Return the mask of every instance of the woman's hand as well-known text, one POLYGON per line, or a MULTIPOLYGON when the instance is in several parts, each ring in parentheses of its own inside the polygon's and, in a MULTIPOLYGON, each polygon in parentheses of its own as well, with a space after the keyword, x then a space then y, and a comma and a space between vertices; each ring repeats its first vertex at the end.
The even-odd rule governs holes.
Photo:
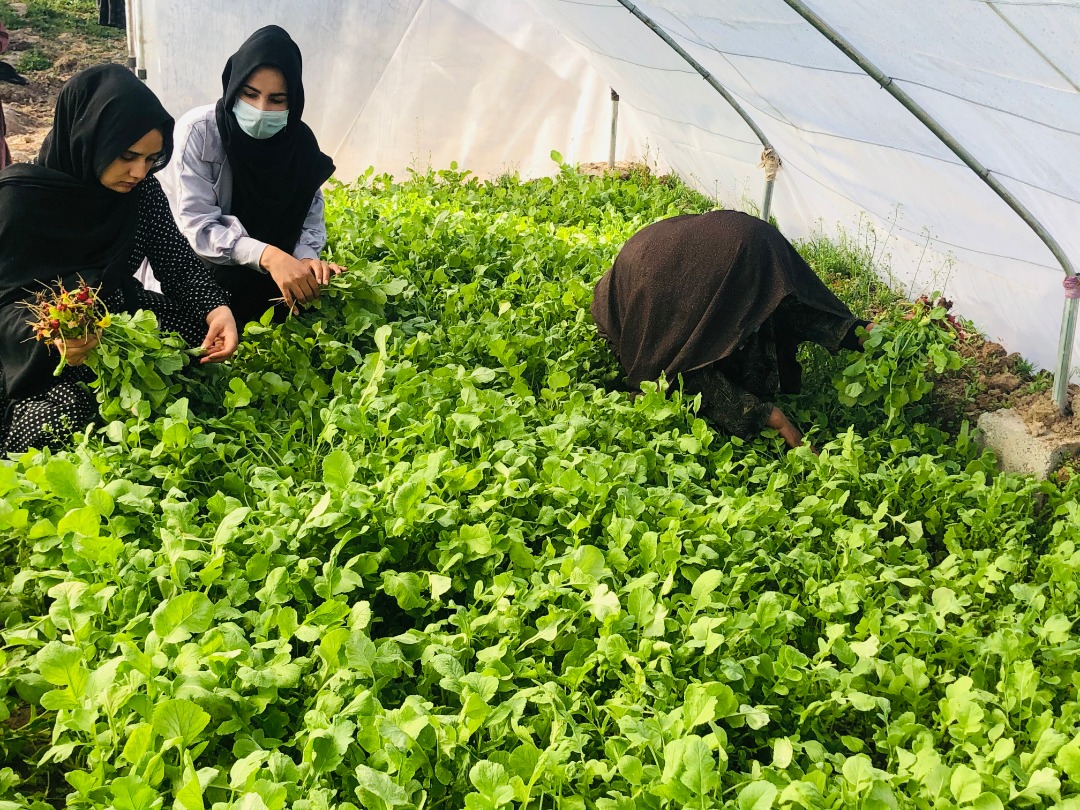
POLYGON ((320 296, 319 283, 307 266, 289 254, 274 246, 268 245, 264 250, 260 258, 260 266, 269 273, 281 291, 284 301, 294 314, 298 314, 297 304, 303 304, 314 300, 320 296))
POLYGON ((223 306, 216 308, 209 313, 206 318, 208 329, 206 337, 202 344, 205 354, 200 358, 200 363, 219 363, 231 357, 235 352, 238 346, 238 331, 232 311, 229 307, 223 306))
POLYGON ((99 345, 100 334, 95 332, 83 338, 65 340, 61 338, 54 339, 54 344, 64 357, 66 365, 74 367, 82 365, 92 350, 99 345))
POLYGON ((333 276, 339 275, 347 269, 340 265, 323 261, 317 258, 315 259, 304 259, 300 262, 305 265, 321 286, 327 285, 333 276))
POLYGON ((794 426, 784 413, 774 406, 767 421, 768 426, 777 430, 790 448, 794 448, 803 445, 802 433, 794 426))

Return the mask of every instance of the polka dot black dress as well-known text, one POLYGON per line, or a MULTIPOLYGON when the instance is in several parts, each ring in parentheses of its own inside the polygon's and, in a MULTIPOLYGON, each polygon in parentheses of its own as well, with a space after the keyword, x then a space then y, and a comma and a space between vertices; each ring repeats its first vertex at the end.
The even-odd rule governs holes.
MULTIPOLYGON (((206 316, 212 309, 228 305, 224 294, 177 228, 164 193, 156 178, 148 177, 131 193, 140 195, 138 221, 128 268, 132 277, 103 299, 110 311, 151 310, 156 314, 160 329, 179 333, 190 345, 200 345, 207 332, 206 316), (162 286, 162 293, 151 292, 143 288, 133 277, 146 258, 162 286)), ((92 422, 97 412, 95 397, 85 384, 94 378, 88 368, 66 367, 53 384, 34 396, 21 399, 7 399, 0 379, 0 444, 5 453, 20 453, 32 447, 59 448, 69 441, 70 434, 92 422)))

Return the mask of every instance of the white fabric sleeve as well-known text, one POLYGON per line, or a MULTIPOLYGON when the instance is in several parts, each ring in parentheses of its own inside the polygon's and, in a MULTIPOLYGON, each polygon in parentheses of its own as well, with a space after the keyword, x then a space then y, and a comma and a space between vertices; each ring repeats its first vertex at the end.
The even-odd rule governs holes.
POLYGON ((304 222, 303 229, 292 255, 298 260, 311 259, 317 259, 326 245, 327 239, 324 210, 325 204, 321 189, 316 192, 304 222))
POLYGON ((211 164, 201 159, 206 132, 196 125, 190 129, 184 142, 178 145, 171 166, 173 195, 171 200, 178 226, 196 253, 206 261, 216 264, 235 264, 261 270, 259 260, 267 244, 248 236, 238 218, 222 213, 214 188, 211 164))

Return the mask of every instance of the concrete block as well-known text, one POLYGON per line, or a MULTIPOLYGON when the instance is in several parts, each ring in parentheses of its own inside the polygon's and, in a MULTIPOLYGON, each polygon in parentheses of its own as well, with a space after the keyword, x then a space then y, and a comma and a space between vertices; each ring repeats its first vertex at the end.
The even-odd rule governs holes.
POLYGON ((1066 457, 1080 450, 1080 441, 1067 441, 1052 435, 1034 436, 1020 414, 1011 409, 983 413, 976 423, 981 433, 982 445, 994 451, 998 459, 998 466, 1002 471, 1032 475, 1044 479, 1054 472, 1066 457))

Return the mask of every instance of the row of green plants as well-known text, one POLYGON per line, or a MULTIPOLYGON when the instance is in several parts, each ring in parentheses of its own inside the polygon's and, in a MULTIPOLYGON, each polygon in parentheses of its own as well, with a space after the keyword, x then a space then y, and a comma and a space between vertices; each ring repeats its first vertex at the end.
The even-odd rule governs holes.
MULTIPOLYGON (((925 808, 1080 807, 1080 711, 1075 670, 1080 526, 1077 490, 998 473, 965 430, 953 437, 934 427, 925 403, 927 372, 956 366, 955 337, 942 307, 891 302, 862 353, 837 357, 807 350, 806 393, 783 403, 814 444, 789 452, 772 432, 747 442, 715 433, 680 393, 649 388, 632 400, 588 315, 592 287, 629 235, 656 218, 711 207, 672 179, 586 177, 565 166, 555 179, 478 181, 458 169, 418 174, 403 183, 372 174, 328 194, 333 259, 352 267, 317 304, 317 314, 249 327, 240 355, 229 367, 193 367, 187 354, 140 319, 113 318, 129 347, 122 364, 106 339, 99 388, 105 422, 64 453, 32 452, 1 466, 0 810, 57 806, 143 810, 383 808, 925 808)), ((882 304, 863 256, 834 251, 826 273, 857 310, 882 304)))

